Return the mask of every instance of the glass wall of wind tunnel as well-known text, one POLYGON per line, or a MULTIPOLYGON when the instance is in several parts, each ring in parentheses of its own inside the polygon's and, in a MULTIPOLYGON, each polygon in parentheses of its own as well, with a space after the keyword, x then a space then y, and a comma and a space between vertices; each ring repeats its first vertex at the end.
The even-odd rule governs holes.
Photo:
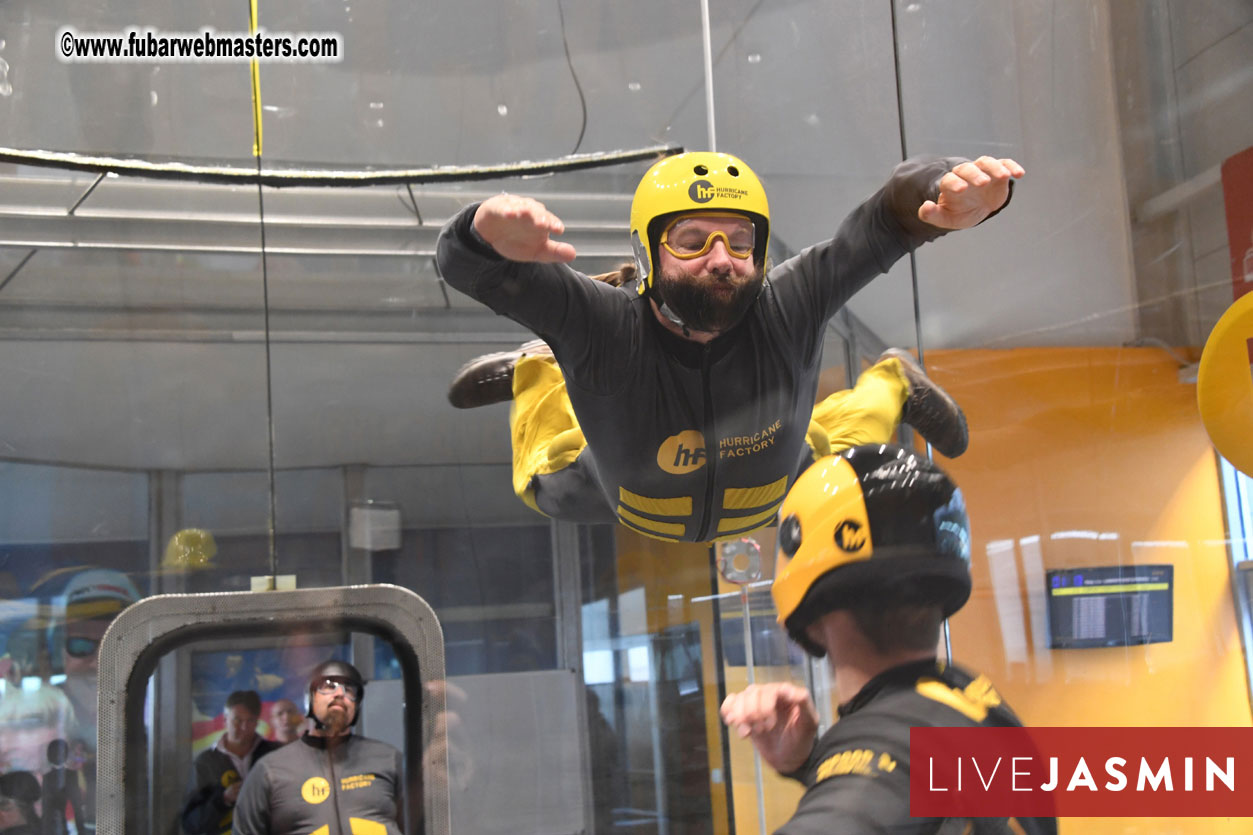
MULTIPOLYGON (((118 30, 138 22, 175 31, 202 25, 238 28, 220 8, 190 12, 156 3, 97 3, 86 9, 63 3, 17 2, 6 6, 0 41, 0 145, 16 153, 0 163, 0 337, 2 405, 0 409, 0 667, 0 751, 16 814, 73 832, 90 832, 96 819, 98 642, 115 614, 137 599, 178 587, 163 558, 166 541, 176 528, 182 478, 192 472, 264 472, 268 429, 259 221, 255 189, 213 187, 24 164, 21 152, 44 151, 79 155, 227 163, 251 160, 247 65, 62 63, 57 58, 58 30, 67 25, 83 31, 118 30), (40 786, 61 786, 62 794, 40 797, 40 786)), ((261 572, 264 553, 225 560, 236 568, 219 576, 224 587, 247 587, 247 574, 261 572)))
MULTIPOLYGON (((658 829, 668 826, 652 778, 631 776, 622 716, 629 713, 632 731, 649 734, 653 716, 646 691, 629 704, 615 696, 616 668, 595 675, 602 698, 584 685, 584 622, 607 642, 617 635, 613 531, 554 526, 511 495, 506 405, 458 413, 444 396, 455 370, 478 354, 512 348, 530 336, 442 283, 433 266, 434 242, 441 227, 461 208, 504 189, 537 196, 566 221, 583 272, 606 272, 629 258, 627 219, 631 192, 650 160, 545 177, 545 160, 700 142, 703 112, 686 101, 700 68, 699 14, 693 12, 661 43, 647 21, 675 15, 664 3, 629 9, 526 3, 504 9, 488 2, 445 8, 357 5, 314 12, 296 3, 263 8, 267 27, 340 31, 346 48, 343 62, 323 65, 269 65, 262 68, 263 164, 286 169, 374 170, 529 165, 530 177, 486 180, 449 177, 356 189, 266 189, 262 192, 267 230, 275 472, 293 476, 275 486, 277 580, 304 586, 326 582, 305 541, 328 542, 345 582, 388 582, 414 589, 433 605, 445 631, 453 778, 449 785, 453 831, 551 833, 607 830, 618 820, 658 829)), ((372 681, 392 674, 375 656, 372 681)), ((657 771, 651 751, 642 769, 657 771)))
MULTIPOLYGON (((48 743, 67 738, 65 765, 84 789, 91 783, 92 698, 91 647, 110 614, 138 595, 280 587, 397 582, 431 601, 444 626, 452 723, 452 821, 455 832, 759 831, 787 820, 799 789, 766 773, 759 788, 748 746, 727 739, 716 717, 720 697, 754 679, 806 681, 829 718, 831 682, 779 640, 767 598, 774 531, 760 531, 764 577, 747 592, 714 578, 710 548, 669 548, 617 529, 549 525, 510 495, 506 406, 455 412, 443 394, 460 363, 530 337, 440 282, 431 259, 437 229, 459 208, 502 189, 539 196, 566 220, 583 272, 596 273, 627 257, 627 206, 644 162, 532 179, 335 188, 263 189, 135 179, 5 163, 0 238, 4 403, 0 408, 0 540, 5 609, 5 771, 51 772, 48 743)), ((1248 74, 1249 13, 1237 2, 1139 4, 1136 10, 984 3, 968 18, 935 3, 715 4, 710 31, 717 147, 750 163, 770 190, 776 261, 823 237, 908 154, 1012 155, 1029 168, 1010 209, 981 228, 932 243, 864 290, 848 308, 859 318, 830 333, 821 394, 843 386, 887 344, 924 348, 931 374, 957 396, 972 421, 971 451, 945 465, 967 493, 975 532, 975 596, 950 625, 955 661, 987 673, 1029 724, 1179 724, 1177 705, 1201 703, 1190 724, 1247 725, 1246 607, 1230 588, 1240 523, 1249 528, 1245 482, 1215 462, 1185 372, 1232 296, 1222 202, 1213 168, 1247 146, 1248 74), (1086 605, 1123 624, 1107 648, 1052 647, 1051 572, 1170 565, 1172 640, 1144 644, 1127 617, 1132 601, 1086 605), (1198 679, 1212 684, 1201 697, 1180 687, 1198 679), (1192 198, 1156 200, 1180 184, 1192 198)), ((699 6, 478 3, 260 7, 265 29, 340 33, 342 62, 259 66, 263 168, 345 170, 489 165, 662 145, 709 147, 699 6)), ((106 4, 90 10, 18 2, 0 39, 0 146, 256 167, 248 64, 60 64, 52 48, 59 27, 245 30, 248 11, 106 4)), ((180 776, 224 725, 222 685, 259 692, 264 735, 273 733, 278 699, 300 689, 313 657, 261 635, 247 644, 198 647, 205 673, 157 672, 153 754, 180 776)), ((356 634, 335 649, 371 679, 371 699, 398 683, 387 646, 356 634)), ((1096 831, 1124 832, 1144 821, 1082 822, 1096 831)), ((173 803, 154 811, 153 827, 174 827, 173 803)))
MULTIPOLYGON (((976 230, 954 234, 919 250, 916 260, 919 317, 913 315, 910 265, 903 263, 858 295, 849 308, 883 343, 924 349, 930 374, 962 403, 971 424, 970 450, 958 460, 938 459, 965 491, 974 531, 974 595, 949 625, 954 662, 987 674, 1026 723, 1044 725, 1249 725, 1249 480, 1227 461, 1248 455, 1247 442, 1215 447, 1198 406, 1197 365, 1207 341, 1245 340, 1253 334, 1231 330, 1233 299, 1248 301, 1248 221, 1231 208, 1247 203, 1250 83, 1244 67, 1253 20, 1241 3, 1165 3, 1080 10, 1027 4, 983 4, 968 18, 937 4, 898 3, 881 10, 884 46, 866 60, 899 58, 901 135, 889 124, 877 139, 893 142, 886 166, 902 154, 1014 157, 1029 170, 1007 211, 976 230), (1102 593, 1098 584, 1130 587, 1119 594, 1102 593)), ((743 63, 716 66, 735 80, 717 84, 719 148, 733 150, 728 134, 738 129, 800 155, 809 150, 788 145, 802 130, 755 117, 860 93, 880 107, 894 94, 890 75, 840 63, 856 43, 803 67, 812 77, 841 70, 829 84, 798 85, 790 96, 753 102, 754 84, 770 66, 770 51, 747 46, 764 15, 742 28, 722 59, 744 43, 743 63), (869 76, 886 88, 852 86, 869 76)), ((728 756, 736 831, 778 826, 794 808, 795 787, 766 775, 760 803, 749 747, 732 740, 728 756)), ((725 650, 743 628, 739 590, 723 584, 718 600, 725 650)), ((781 660, 756 674, 810 681, 824 708, 823 666, 796 667, 781 660)), ((1126 832, 1159 825, 1146 818, 1064 821, 1085 831, 1126 832)), ((789 195, 756 161, 758 149, 734 148, 766 176, 775 219, 787 211, 789 195)), ((876 107, 850 107, 830 135, 866 130, 876 107)), ((1244 820, 1177 820, 1182 832, 1242 831, 1244 820)), ((825 215, 810 201, 787 228, 775 222, 776 240, 825 215)), ((1247 392, 1248 366, 1237 361, 1217 386, 1247 392)), ((867 174, 866 187, 849 194, 832 188, 816 206, 847 198, 850 206, 882 180, 867 174)), ((766 599, 749 595, 750 633, 769 615, 766 599)), ((733 655, 725 651, 722 674, 732 689, 733 655)), ((650 613, 678 604, 659 593, 650 613)), ((857 30, 858 44, 880 31, 872 26, 857 30)), ((758 654, 777 659, 764 638, 758 654)), ((822 236, 811 230, 796 248, 822 236)), ((876 353, 855 351, 864 364, 876 353)))
MULTIPOLYGON (((1204 347, 1240 354, 1250 333, 1234 334, 1219 321, 1250 289, 1243 266, 1250 230, 1232 206, 1246 205, 1253 128, 1246 116, 1253 94, 1244 57, 1253 37, 1253 18, 1245 4, 1164 2, 1067 9, 1026 4, 979 4, 979 25, 968 30, 933 4, 897 4, 905 133, 910 150, 1015 157, 1028 171, 1006 212, 973 232, 954 235, 918 252, 922 333, 931 374, 963 404, 971 426, 970 451, 945 465, 966 494, 974 536, 972 600, 950 623, 954 661, 987 674, 1029 725, 1247 727, 1249 722, 1248 483, 1222 457, 1247 460, 1247 442, 1217 446, 1207 430, 1196 376, 1204 347), (968 136, 987 143, 968 152, 968 136)), ((1085 832, 1132 832, 1163 825, 1147 818, 1065 820, 1085 832)), ((1180 832, 1243 832, 1245 820, 1183 819, 1171 823, 1180 832)), ((1248 390, 1247 357, 1226 366, 1221 388, 1248 390)), ((854 310, 890 342, 892 330, 853 303, 854 310)))

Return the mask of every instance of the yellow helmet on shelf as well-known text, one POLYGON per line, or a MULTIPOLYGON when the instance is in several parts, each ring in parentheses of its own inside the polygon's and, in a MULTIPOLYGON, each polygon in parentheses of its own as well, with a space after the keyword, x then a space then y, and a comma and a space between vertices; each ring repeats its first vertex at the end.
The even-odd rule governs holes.
POLYGON ((215 540, 208 530, 188 528, 179 531, 172 536, 168 542, 163 557, 162 567, 167 570, 181 571, 206 569, 212 566, 212 561, 217 552, 215 540))

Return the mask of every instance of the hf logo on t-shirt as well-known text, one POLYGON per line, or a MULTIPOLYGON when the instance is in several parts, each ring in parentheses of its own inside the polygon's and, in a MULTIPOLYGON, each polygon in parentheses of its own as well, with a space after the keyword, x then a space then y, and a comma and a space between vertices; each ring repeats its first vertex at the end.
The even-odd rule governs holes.
POLYGON ((322 803, 329 797, 330 791, 330 787, 329 783, 325 778, 318 776, 309 779, 305 781, 301 788, 301 796, 304 801, 310 804, 315 805, 322 803))

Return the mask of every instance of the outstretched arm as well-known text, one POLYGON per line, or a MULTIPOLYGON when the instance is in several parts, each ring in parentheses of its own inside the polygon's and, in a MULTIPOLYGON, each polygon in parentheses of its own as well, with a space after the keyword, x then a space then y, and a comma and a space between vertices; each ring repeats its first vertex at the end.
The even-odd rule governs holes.
POLYGON ((925 200, 918 210, 918 219, 939 228, 954 230, 971 228, 1005 205, 1009 195, 1010 181, 1025 176, 1025 169, 1012 159, 997 159, 983 155, 976 160, 957 164, 939 180, 939 196, 934 200, 925 200))
POLYGON ((751 685, 744 691, 728 696, 722 705, 720 713, 724 723, 735 730, 741 738, 749 737, 765 762, 780 773, 785 774, 795 771, 805 764, 813 747, 818 725, 817 711, 806 689, 787 683, 773 683, 760 685, 751 685))
POLYGON ((531 262, 570 262, 577 256, 574 247, 568 243, 552 240, 550 236, 564 233, 564 223, 541 203, 531 198, 503 193, 485 200, 477 209, 473 221, 473 230, 501 256, 512 261, 531 262))

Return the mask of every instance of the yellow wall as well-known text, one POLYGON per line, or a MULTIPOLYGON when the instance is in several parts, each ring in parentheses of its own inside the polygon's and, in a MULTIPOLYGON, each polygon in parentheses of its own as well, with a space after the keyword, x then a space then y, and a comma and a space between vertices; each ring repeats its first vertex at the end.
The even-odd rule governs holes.
MULTIPOLYGON (((710 600, 710 546, 659 542, 619 526, 617 569, 620 593, 642 587, 645 593, 648 633, 653 634, 669 626, 696 622, 700 625, 707 746, 710 756, 710 770, 722 776, 710 782, 714 834, 725 835, 731 831, 727 810, 727 776, 731 781, 736 835, 754 835, 760 831, 752 745, 743 739, 730 739, 730 767, 723 761, 722 726, 719 716, 718 663, 713 637, 714 608, 710 600), (673 596, 683 597, 679 605, 673 596)), ((763 768, 767 814, 767 830, 771 832, 790 817, 802 792, 800 785, 763 768)), ((726 693, 738 692, 747 686, 747 668, 722 665, 726 693)), ((774 530, 757 532, 766 562, 773 559, 774 530)), ((757 681, 786 679, 790 672, 786 669, 756 669, 757 681)), ((741 605, 736 597, 724 601, 721 610, 723 617, 741 612, 741 605)), ((738 587, 718 579, 718 594, 735 593, 738 587)), ((773 564, 762 566, 770 574, 773 564)), ((739 620, 733 628, 743 628, 739 620)))
MULTIPOLYGON (((692 604, 692 598, 709 597, 710 591, 710 546, 687 543, 668 543, 645 537, 619 525, 617 529, 617 578, 619 594, 638 588, 644 588, 647 634, 655 634, 669 627, 696 622, 700 624, 702 666, 707 748, 709 752, 711 773, 725 774, 718 716, 719 705, 712 626, 712 607, 709 602, 692 604)), ((713 832, 717 835, 730 833, 725 782, 714 779, 710 784, 713 832)))
MULTIPOLYGON (((939 459, 965 492, 972 523, 974 591, 970 604, 950 622, 955 661, 988 674, 1027 723, 1040 725, 1249 726, 1252 720, 1241 639, 1237 627, 1216 460, 1197 414, 1194 385, 1179 383, 1176 362, 1160 349, 1065 349, 929 352, 929 373, 956 397, 967 413, 973 436, 968 453, 954 461, 939 459), (1043 570, 1095 565, 1163 563, 1175 566, 1173 642, 1107 649, 1049 650, 1043 629, 1033 629, 1032 608, 1044 606, 1043 593, 1027 594, 1030 537, 1038 537, 1043 570), (1014 544, 995 559, 1013 560, 1021 613, 997 598, 992 587, 988 544, 999 541, 1014 544), (1100 539, 1054 538, 1066 531, 1096 531, 1100 539)), ((1075 819, 1066 823, 1069 831, 1104 833, 1155 832, 1253 832, 1251 820, 1075 819)))

